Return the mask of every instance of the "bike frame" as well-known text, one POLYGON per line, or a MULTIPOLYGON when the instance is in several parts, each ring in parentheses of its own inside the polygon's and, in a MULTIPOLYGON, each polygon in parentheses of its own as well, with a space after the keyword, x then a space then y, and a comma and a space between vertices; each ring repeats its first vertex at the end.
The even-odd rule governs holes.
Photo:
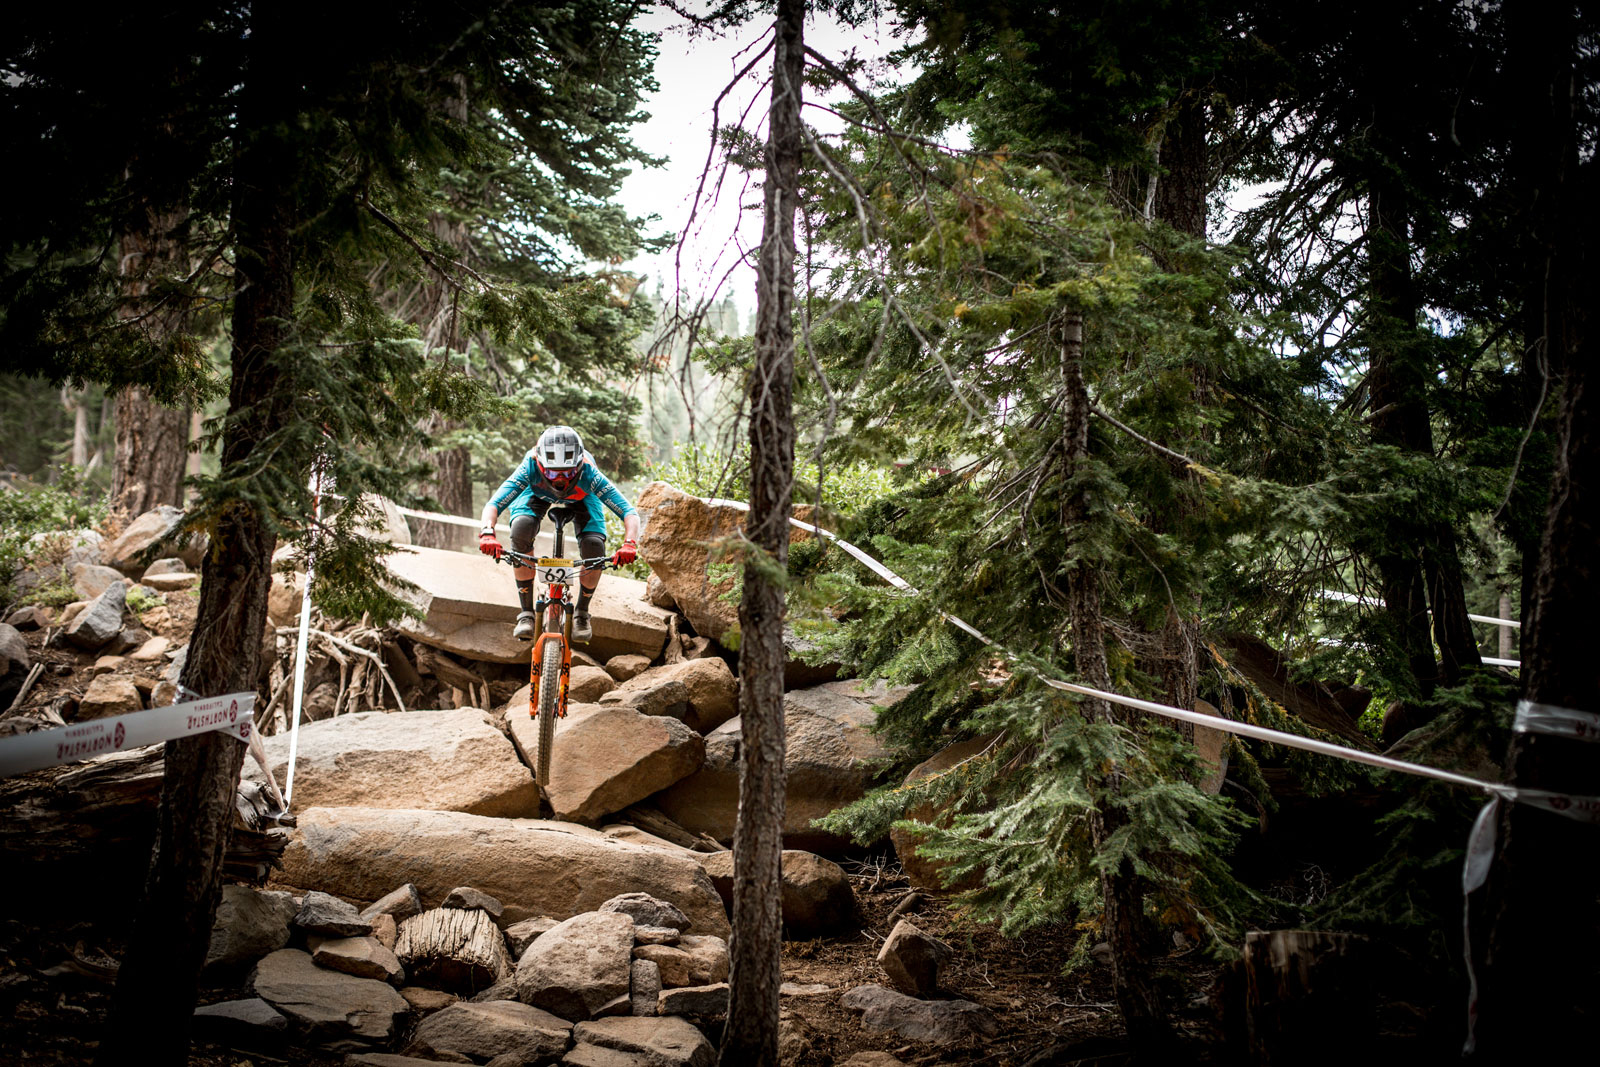
POLYGON ((571 634, 572 612, 571 590, 585 569, 603 570, 609 563, 609 556, 572 560, 564 557, 564 537, 566 524, 575 518, 562 509, 552 508, 546 513, 555 523, 551 557, 532 557, 508 549, 503 551, 499 559, 512 565, 534 569, 541 591, 535 603, 536 631, 531 651, 529 717, 537 718, 544 648, 546 641, 558 641, 562 651, 559 695, 556 706, 557 718, 566 718, 572 650, 571 634))

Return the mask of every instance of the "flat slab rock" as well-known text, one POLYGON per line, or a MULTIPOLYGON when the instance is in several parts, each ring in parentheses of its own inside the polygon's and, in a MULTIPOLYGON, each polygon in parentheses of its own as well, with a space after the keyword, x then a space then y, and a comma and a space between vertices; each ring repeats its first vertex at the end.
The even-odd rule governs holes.
MULTIPOLYGON (((534 777, 486 712, 470 708, 392 713, 378 711, 357 713, 305 724, 299 732, 294 795, 297 807, 339 807, 350 806, 463 811, 486 816, 519 817, 538 815, 539 795, 534 777)), ((268 759, 281 788, 285 778, 291 736, 283 734, 264 739, 268 759)), ((264 776, 255 761, 246 761, 245 777, 260 782, 264 776)))
POLYGON ((619 1017, 580 1023, 573 1029, 574 1042, 642 1056, 654 1067, 711 1067, 716 1061, 716 1052, 710 1041, 692 1024, 678 1017, 652 1018, 619 1017))
POLYGON ((583 826, 542 820, 489 818, 465 813, 353 807, 303 809, 283 856, 283 881, 307 889, 326 888, 357 899, 375 899, 404 883, 413 883, 425 899, 441 899, 455 887, 469 884, 506 904, 502 922, 508 924, 541 915, 563 918, 593 910, 618 894, 637 890, 673 903, 691 920, 693 932, 727 937, 731 930, 724 906, 706 873, 689 854, 625 843, 583 826))
POLYGON ((281 949, 264 957, 257 965, 251 984, 253 993, 309 1032, 315 1040, 325 1043, 351 1041, 374 1043, 384 1042, 394 1035, 398 1020, 410 1009, 406 1001, 388 983, 338 973, 317 967, 308 953, 294 949, 281 949))
MULTIPOLYGON (((510 636, 519 608, 511 570, 479 554, 411 546, 386 558, 390 572, 417 585, 417 591, 401 594, 420 610, 423 620, 408 618, 397 624, 400 632, 422 643, 477 660, 504 663, 527 663, 528 645, 510 636)), ((586 649, 602 661, 618 654, 640 654, 654 660, 665 645, 671 613, 642 600, 645 583, 616 574, 605 574, 591 603, 594 637, 586 649)))
POLYGON ((867 1032, 893 1032, 904 1038, 934 1045, 951 1045, 993 1037, 998 1031, 998 1022, 990 1011, 972 1002, 963 1000, 924 1001, 908 996, 878 985, 865 985, 849 990, 839 1001, 842 1008, 863 1013, 862 1026, 867 1032))
POLYGON ((481 1003, 458 1002, 442 1009, 425 1018, 416 1028, 415 1039, 435 1049, 457 1052, 482 1062, 501 1055, 514 1055, 529 1063, 542 1062, 561 1055, 567 1049, 572 1024, 546 1011, 517 1001, 500 1000, 481 1003))

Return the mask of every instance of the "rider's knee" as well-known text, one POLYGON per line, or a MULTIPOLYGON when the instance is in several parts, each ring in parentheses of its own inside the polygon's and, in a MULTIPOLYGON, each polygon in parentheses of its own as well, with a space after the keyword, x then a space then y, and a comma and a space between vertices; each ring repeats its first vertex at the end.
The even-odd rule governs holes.
POLYGON ((605 535, 585 531, 580 538, 580 547, 582 558, 591 559, 605 554, 605 535))
POLYGON ((532 551, 534 540, 541 522, 532 516, 523 514, 512 517, 510 524, 511 539, 513 547, 518 553, 527 554, 532 551))

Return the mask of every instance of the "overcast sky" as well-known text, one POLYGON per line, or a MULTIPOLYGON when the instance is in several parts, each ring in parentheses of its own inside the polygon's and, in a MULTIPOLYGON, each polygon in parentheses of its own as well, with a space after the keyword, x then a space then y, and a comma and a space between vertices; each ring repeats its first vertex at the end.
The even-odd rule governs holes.
MULTIPOLYGON (((771 20, 758 21, 723 36, 700 35, 690 40, 685 21, 666 8, 656 7, 642 21, 643 27, 663 33, 655 74, 660 87, 643 105, 652 118, 634 130, 635 141, 646 153, 667 159, 664 167, 638 171, 623 184, 620 200, 632 214, 661 216, 656 231, 683 232, 688 222, 710 143, 713 104, 724 89, 761 48, 771 20)), ((759 241, 759 210, 741 212, 740 205, 759 207, 759 195, 738 172, 730 172, 719 195, 713 190, 714 170, 680 260, 681 274, 675 268, 675 252, 632 260, 626 268, 648 277, 647 288, 653 292, 655 276, 663 278, 670 294, 677 274, 686 290, 703 293, 733 267, 728 283, 744 318, 754 306, 754 268, 737 266, 738 251, 759 241)), ((864 58, 880 58, 896 46, 888 24, 848 29, 827 18, 813 18, 806 21, 806 43, 826 56, 839 57, 853 50, 864 58)), ((718 121, 724 124, 746 114, 745 127, 765 131, 764 116, 770 91, 764 84, 771 68, 771 55, 762 59, 722 103, 718 121)), ((828 133, 837 127, 829 114, 808 108, 806 122, 828 133)))

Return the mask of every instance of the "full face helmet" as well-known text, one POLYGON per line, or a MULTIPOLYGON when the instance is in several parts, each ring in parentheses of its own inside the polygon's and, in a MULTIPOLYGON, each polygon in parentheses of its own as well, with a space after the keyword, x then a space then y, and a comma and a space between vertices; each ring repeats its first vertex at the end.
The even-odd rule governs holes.
POLYGON ((539 439, 535 448, 535 459, 541 474, 558 488, 566 488, 575 480, 580 472, 585 452, 581 439, 577 432, 568 426, 554 426, 545 430, 539 439))

